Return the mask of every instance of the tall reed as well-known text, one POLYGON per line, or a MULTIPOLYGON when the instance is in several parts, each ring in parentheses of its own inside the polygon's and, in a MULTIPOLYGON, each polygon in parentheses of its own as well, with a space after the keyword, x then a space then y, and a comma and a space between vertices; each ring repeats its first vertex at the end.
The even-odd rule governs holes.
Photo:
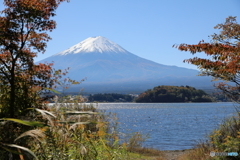
POLYGON ((52 106, 50 110, 53 115, 47 113, 43 111, 42 114, 47 120, 47 126, 38 129, 39 135, 37 131, 34 137, 30 132, 25 134, 24 136, 31 136, 32 138, 29 142, 30 148, 40 160, 43 159, 53 160, 58 159, 64 160, 77 159, 87 160, 94 159, 127 159, 128 155, 127 150, 123 146, 118 144, 118 140, 115 135, 107 133, 108 126, 108 122, 104 121, 107 118, 103 117, 106 116, 100 112, 96 112, 96 109, 92 106, 83 105, 79 104, 57 104, 59 105, 52 106), (111 146, 110 141, 112 141, 111 146))

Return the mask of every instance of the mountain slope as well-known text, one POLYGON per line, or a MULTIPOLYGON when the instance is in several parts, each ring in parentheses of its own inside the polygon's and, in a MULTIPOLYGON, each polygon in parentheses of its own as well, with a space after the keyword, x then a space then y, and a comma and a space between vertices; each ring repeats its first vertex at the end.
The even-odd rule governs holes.
POLYGON ((149 60, 142 58, 129 52, 117 44, 103 37, 99 36, 97 37, 91 37, 73 46, 66 50, 56 54, 41 61, 41 63, 46 62, 54 62, 54 67, 57 69, 64 69, 70 66, 70 70, 68 76, 73 79, 79 80, 87 76, 87 81, 83 82, 83 86, 94 86, 96 85, 101 88, 101 86, 112 85, 112 88, 122 86, 121 88, 127 88, 131 90, 131 88, 141 88, 145 89, 155 87, 152 85, 185 85, 196 84, 192 86, 198 87, 206 85, 210 85, 210 83, 206 83, 210 78, 196 77, 198 71, 196 70, 183 68, 174 66, 170 66, 159 64, 149 60))

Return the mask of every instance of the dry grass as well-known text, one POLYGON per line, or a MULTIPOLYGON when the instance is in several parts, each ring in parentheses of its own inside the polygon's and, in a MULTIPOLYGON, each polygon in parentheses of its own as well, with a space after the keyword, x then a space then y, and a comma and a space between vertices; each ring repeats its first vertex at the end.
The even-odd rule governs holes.
POLYGON ((160 151, 155 149, 147 148, 135 148, 131 150, 131 152, 140 154, 146 156, 159 156, 163 157, 164 155, 164 151, 160 151))
POLYGON ((211 157, 210 154, 211 151, 215 151, 214 150, 210 143, 209 142, 205 142, 201 141, 203 142, 198 142, 200 143, 193 148, 195 149, 188 150, 190 151, 184 153, 183 155, 179 156, 178 160, 213 160, 217 157, 211 157))
POLYGON ((192 150, 188 152, 187 152, 184 154, 178 157, 178 160, 209 160, 211 159, 210 155, 210 151, 208 149, 202 148, 196 148, 192 150))

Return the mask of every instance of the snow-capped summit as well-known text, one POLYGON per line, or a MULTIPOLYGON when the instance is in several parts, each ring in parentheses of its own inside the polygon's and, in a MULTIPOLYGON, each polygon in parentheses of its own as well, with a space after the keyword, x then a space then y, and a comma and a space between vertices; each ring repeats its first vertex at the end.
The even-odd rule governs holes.
POLYGON ((62 55, 75 54, 82 53, 82 54, 91 52, 104 53, 129 53, 129 52, 117 44, 111 41, 106 38, 101 36, 96 36, 98 37, 92 37, 88 38, 73 46, 68 49, 61 52, 55 55, 62 55))

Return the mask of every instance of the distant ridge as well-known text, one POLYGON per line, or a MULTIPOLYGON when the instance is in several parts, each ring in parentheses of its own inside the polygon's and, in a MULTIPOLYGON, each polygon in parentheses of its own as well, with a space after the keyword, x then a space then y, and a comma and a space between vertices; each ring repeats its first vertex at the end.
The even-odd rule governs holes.
MULTIPOLYGON (((40 61, 41 63, 46 62, 54 62, 54 67, 57 69, 65 69, 70 66, 70 70, 68 76, 73 79, 80 80, 85 77, 87 77, 86 81, 82 83, 80 87, 84 87, 86 92, 94 92, 98 93, 115 91, 113 92, 119 92, 132 91, 141 92, 159 85, 188 85, 199 88, 211 87, 212 85, 209 77, 198 77, 198 71, 196 70, 173 66, 163 65, 140 57, 127 51, 119 45, 111 41, 104 37, 98 36, 88 38, 73 46, 68 49, 40 61)), ((79 90, 79 86, 73 89, 79 90)))

